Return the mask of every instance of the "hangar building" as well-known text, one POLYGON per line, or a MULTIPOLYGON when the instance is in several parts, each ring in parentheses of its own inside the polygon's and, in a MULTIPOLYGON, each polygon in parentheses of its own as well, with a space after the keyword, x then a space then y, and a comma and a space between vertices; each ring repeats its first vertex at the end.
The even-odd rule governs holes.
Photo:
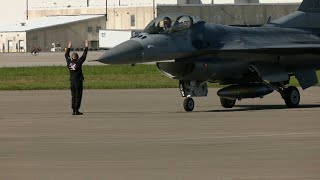
POLYGON ((32 20, 29 20, 24 23, 17 24, 8 26, 0 26, 0 48, 1 52, 24 52, 31 51, 35 48, 39 48, 43 51, 56 51, 63 50, 63 48, 67 46, 68 40, 73 40, 73 48, 78 49, 82 48, 84 45, 84 40, 88 39, 91 48, 98 48, 99 34, 99 29, 106 29, 105 16, 103 15, 81 15, 79 16, 58 16, 44 17, 32 20))

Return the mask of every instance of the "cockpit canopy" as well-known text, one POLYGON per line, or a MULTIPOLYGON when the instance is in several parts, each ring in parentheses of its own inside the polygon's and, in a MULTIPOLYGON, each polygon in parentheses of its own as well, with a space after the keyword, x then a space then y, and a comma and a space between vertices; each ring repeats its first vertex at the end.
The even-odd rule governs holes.
POLYGON ((159 16, 149 23, 145 29, 144 30, 145 33, 153 34, 157 34, 170 33, 181 31, 188 29, 194 24, 200 21, 198 18, 191 16, 183 14, 164 14, 159 16))

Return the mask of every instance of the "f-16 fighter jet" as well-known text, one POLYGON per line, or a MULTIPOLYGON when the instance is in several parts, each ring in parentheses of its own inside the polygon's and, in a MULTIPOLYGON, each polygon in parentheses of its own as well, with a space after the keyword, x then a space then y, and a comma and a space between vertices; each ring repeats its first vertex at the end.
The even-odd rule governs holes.
POLYGON ((145 28, 144 32, 117 46, 106 52, 98 61, 108 64, 130 64, 148 62, 155 62, 159 70, 166 76, 179 80, 179 85, 182 95, 185 99, 183 104, 185 111, 193 111, 195 104, 192 97, 207 96, 208 90, 207 83, 217 83, 228 86, 217 92, 223 107, 232 108, 238 100, 246 98, 261 98, 271 93, 275 90, 279 92, 288 108, 298 107, 300 100, 299 90, 293 86, 287 87, 291 78, 296 76, 302 88, 306 89, 318 83, 316 71, 320 69, 320 0, 304 0, 297 11, 268 23, 260 27, 237 27, 207 23, 195 17, 183 14, 166 14, 158 16, 145 28))

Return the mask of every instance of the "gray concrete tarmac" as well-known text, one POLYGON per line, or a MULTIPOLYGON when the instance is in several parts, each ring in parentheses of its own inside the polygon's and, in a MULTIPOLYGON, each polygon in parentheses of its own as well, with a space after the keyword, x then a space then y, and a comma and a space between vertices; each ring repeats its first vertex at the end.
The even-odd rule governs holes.
MULTIPOLYGON (((40 52, 39 55, 35 56, 31 55, 31 53, 0 53, 0 67, 17 67, 48 66, 65 66, 66 62, 64 56, 64 52, 40 52)), ((84 64, 85 65, 104 65, 104 64, 97 62, 89 62, 97 59, 107 51, 89 51, 88 54, 87 59, 84 64)), ((83 52, 76 52, 81 56, 83 52)))
POLYGON ((237 103, 236 107, 232 109, 223 109, 216 94, 217 89, 210 89, 208 98, 195 98, 196 106, 195 111, 190 113, 184 112, 180 95, 178 89, 124 90, 86 90, 84 94, 82 111, 84 116, 72 116, 70 106, 70 91, 0 91, 0 179, 7 180, 103 180, 107 179, 118 180, 203 180, 222 179, 249 180, 262 179, 297 180, 320 179, 320 88, 312 88, 301 92, 301 107, 296 109, 286 109, 284 103, 279 94, 274 93, 263 99, 244 100, 237 103))

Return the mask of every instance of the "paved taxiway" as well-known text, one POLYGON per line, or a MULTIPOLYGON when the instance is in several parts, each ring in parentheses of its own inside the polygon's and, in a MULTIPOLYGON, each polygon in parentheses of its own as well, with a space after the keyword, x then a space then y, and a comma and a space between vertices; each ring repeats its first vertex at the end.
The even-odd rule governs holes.
MULTIPOLYGON (((0 53, 0 67, 18 67, 37 66, 65 66, 66 64, 64 56, 64 52, 54 52, 56 53, 48 52, 41 52, 36 56, 32 56, 31 53, 0 53)), ((103 65, 102 63, 94 62, 88 62, 97 59, 107 51, 89 51, 88 54, 86 62, 83 64, 88 65, 103 65)), ((83 52, 79 52, 77 53, 81 56, 83 52)))
POLYGON ((184 112, 181 104, 182 100, 177 89, 125 90, 88 90, 84 92, 83 107, 84 116, 75 117, 70 114, 69 101, 70 91, 0 91, 0 179, 24 179, 41 180, 48 179, 85 180, 89 179, 154 180, 165 180, 172 179, 176 180, 249 179, 292 179, 297 180, 320 179, 320 88, 313 88, 301 92, 302 97, 301 108, 295 109, 285 109, 284 103, 278 94, 274 93, 264 99, 244 100, 238 103, 234 109, 227 110, 220 107, 219 100, 215 94, 218 89, 210 89, 209 98, 195 98, 196 106, 195 112, 189 113, 184 112))

